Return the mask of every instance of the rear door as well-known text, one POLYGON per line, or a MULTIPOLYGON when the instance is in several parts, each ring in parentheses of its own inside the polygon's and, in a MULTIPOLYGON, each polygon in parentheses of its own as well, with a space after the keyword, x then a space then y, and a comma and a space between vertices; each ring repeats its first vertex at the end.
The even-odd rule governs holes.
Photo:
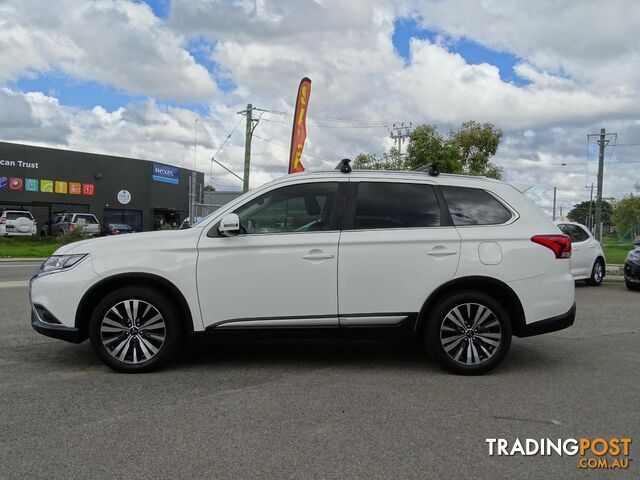
POLYGON ((338 302, 340 323, 342 327, 358 326, 397 325, 419 312, 425 300, 434 289, 453 278, 456 272, 460 250, 460 238, 436 190, 431 182, 395 181, 373 179, 352 180, 348 215, 340 238, 338 270, 338 302))

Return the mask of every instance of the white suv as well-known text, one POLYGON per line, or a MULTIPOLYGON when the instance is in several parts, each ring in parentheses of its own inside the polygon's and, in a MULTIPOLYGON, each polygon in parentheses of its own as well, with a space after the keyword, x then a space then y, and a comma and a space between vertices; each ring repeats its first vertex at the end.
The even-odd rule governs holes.
POLYGON ((37 222, 29 211, 15 210, 6 210, 0 213, 0 236, 35 236, 37 233, 37 222))
POLYGON ((30 285, 33 327, 42 334, 79 343, 89 337, 97 356, 111 368, 125 372, 149 371, 165 363, 178 349, 182 336, 194 332, 237 334, 269 331, 355 337, 401 334, 420 337, 441 365, 459 374, 482 374, 500 363, 509 349, 512 335, 522 337, 560 330, 573 324, 575 314, 574 285, 570 270, 571 243, 536 205, 511 185, 486 178, 406 172, 353 171, 343 164, 343 170, 290 175, 248 192, 187 229, 102 238, 65 245, 44 263, 30 285))

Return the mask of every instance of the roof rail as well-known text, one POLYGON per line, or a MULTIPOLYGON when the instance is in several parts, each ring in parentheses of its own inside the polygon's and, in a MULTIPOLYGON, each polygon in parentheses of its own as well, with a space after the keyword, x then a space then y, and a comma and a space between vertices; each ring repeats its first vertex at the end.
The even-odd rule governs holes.
POLYGON ((439 174, 438 164, 437 162, 433 162, 417 168, 416 167, 415 171, 422 172, 426 172, 431 176, 438 176, 439 174))
POLYGON ((352 167, 348 164, 350 164, 351 160, 347 158, 343 158, 337 165, 335 169, 339 170, 343 173, 351 173, 352 171, 352 167))

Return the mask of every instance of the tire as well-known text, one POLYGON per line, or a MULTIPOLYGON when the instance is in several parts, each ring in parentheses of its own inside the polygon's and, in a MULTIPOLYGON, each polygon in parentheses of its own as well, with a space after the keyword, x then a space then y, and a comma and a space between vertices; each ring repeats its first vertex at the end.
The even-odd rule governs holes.
POLYGON ((599 286, 602 284, 605 274, 605 267, 604 262, 599 257, 594 263, 592 268, 591 277, 585 281, 587 284, 593 286, 599 286))
POLYGON ((640 284, 636 284, 629 281, 625 279, 625 283, 627 288, 632 291, 640 291, 640 284))
POLYGON ((176 353, 180 346, 183 333, 176 309, 167 298, 155 289, 133 286, 116 290, 106 296, 97 306, 91 316, 89 327, 89 335, 92 347, 96 354, 103 363, 114 370, 126 373, 140 373, 152 371, 166 364, 176 353))
POLYGON ((490 371, 502 362, 510 347, 512 335, 511 321, 503 307, 493 298, 481 292, 475 291, 460 291, 452 294, 443 300, 427 318, 425 333, 425 340, 428 350, 441 366, 454 373, 464 375, 479 375, 490 371), (473 321, 478 321, 477 326, 473 328, 473 321))

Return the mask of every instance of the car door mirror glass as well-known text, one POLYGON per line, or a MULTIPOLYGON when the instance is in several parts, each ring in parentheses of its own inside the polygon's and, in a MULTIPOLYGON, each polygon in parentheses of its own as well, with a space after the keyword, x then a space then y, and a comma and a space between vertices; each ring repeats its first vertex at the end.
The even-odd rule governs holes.
POLYGON ((240 234, 240 220, 238 215, 234 213, 231 213, 224 216, 220 223, 219 230, 220 234, 224 236, 234 236, 240 234))

